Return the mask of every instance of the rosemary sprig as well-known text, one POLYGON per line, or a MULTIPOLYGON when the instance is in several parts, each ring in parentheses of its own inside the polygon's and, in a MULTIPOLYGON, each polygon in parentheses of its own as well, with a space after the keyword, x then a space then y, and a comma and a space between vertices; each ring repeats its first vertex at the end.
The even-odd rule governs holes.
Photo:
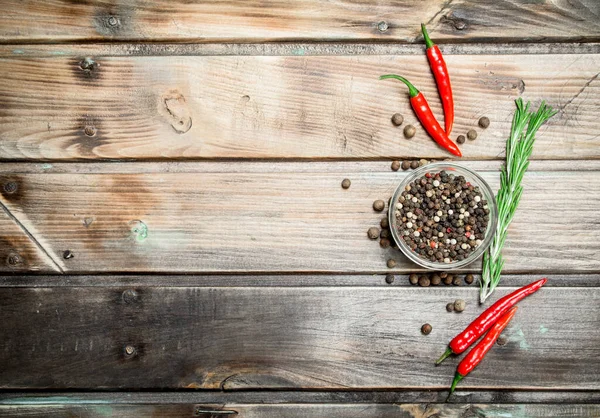
POLYGON ((480 283, 480 303, 484 302, 493 292, 499 283, 504 262, 501 252, 505 242, 508 228, 513 218, 522 195, 523 189, 521 184, 524 175, 529 165, 529 158, 532 152, 537 130, 557 112, 543 102, 536 112, 529 111, 530 103, 524 104, 521 98, 515 101, 517 108, 513 117, 511 132, 506 144, 506 160, 501 172, 501 185, 496 197, 498 208, 498 222, 496 231, 490 246, 484 255, 482 275, 480 283))

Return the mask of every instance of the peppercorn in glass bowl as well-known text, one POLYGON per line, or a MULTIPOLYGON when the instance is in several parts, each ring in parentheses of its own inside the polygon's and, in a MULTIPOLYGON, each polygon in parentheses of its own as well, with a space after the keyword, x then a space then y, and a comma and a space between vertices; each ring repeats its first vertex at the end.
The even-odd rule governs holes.
POLYGON ((392 198, 389 211, 389 222, 392 236, 400 249, 410 260, 423 267, 434 270, 451 270, 463 267, 473 262, 481 256, 491 243, 498 221, 498 212, 494 194, 485 180, 472 170, 453 163, 440 162, 426 165, 410 173, 397 188, 392 198))

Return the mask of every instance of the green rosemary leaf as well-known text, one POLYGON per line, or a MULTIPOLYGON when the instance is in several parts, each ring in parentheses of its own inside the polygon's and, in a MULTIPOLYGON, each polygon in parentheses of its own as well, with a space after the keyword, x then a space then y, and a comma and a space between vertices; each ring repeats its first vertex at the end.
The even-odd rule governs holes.
POLYGON ((496 197, 498 209, 498 224, 490 246, 484 255, 483 261, 482 276, 480 283, 480 303, 484 302, 493 292, 500 282, 504 261, 501 253, 507 236, 508 228, 515 214, 523 193, 522 180, 529 166, 529 158, 532 152, 536 134, 540 127, 557 112, 543 101, 536 112, 529 110, 532 105, 528 101, 526 105, 520 97, 515 101, 516 109, 512 122, 511 131, 506 144, 506 160, 500 174, 500 188, 496 197))

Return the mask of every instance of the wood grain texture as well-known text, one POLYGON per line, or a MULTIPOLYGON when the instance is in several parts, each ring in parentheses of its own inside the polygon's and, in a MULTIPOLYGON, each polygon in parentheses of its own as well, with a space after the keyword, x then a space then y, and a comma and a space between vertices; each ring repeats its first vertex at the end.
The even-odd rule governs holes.
POLYGON ((508 405, 465 404, 461 405, 437 404, 368 404, 364 405, 344 404, 251 405, 247 404, 233 405, 120 405, 116 404, 106 405, 62 405, 34 405, 0 406, 0 417, 57 418, 61 417, 98 418, 114 417, 125 418, 153 417, 170 418, 189 417, 194 416, 202 418, 234 417, 241 418, 354 418, 358 417, 391 418, 424 418, 440 416, 447 418, 495 417, 560 418, 578 418, 597 417, 600 412, 600 406, 583 404, 539 405, 518 404, 508 405))
MULTIPOLYGON (((410 108, 404 86, 393 80, 378 81, 379 74, 393 72, 402 73, 424 92, 437 116, 442 114, 437 92, 425 56, 395 56, 277 57, 273 56, 123 57, 93 57, 84 63, 81 58, 0 59, 0 160, 176 159, 371 159, 409 156, 445 158, 450 156, 425 134, 410 108), (395 111, 405 114, 405 123, 417 125, 417 136, 412 140, 403 139, 402 129, 391 125, 390 118, 395 111)), ((502 159, 514 107, 513 100, 520 96, 538 103, 544 98, 560 112, 540 131, 533 155, 534 159, 600 159, 600 122, 596 116, 600 105, 600 54, 566 55, 507 55, 447 56, 455 93, 456 119, 453 137, 475 127, 480 116, 488 115, 492 122, 488 129, 479 131, 479 138, 461 146, 466 159, 502 159)))
POLYGON ((0 269, 5 272, 10 273, 37 272, 37 271, 52 272, 60 272, 60 268, 56 265, 44 250, 40 243, 30 236, 16 220, 6 209, 0 201, 0 269))
POLYGON ((481 41, 497 41, 501 39, 516 41, 540 41, 591 40, 600 38, 600 7, 595 0, 581 0, 565 2, 534 2, 517 0, 487 1, 466 0, 449 2, 441 0, 424 2, 416 0, 404 2, 382 1, 337 1, 324 4, 318 0, 270 1, 209 1, 200 2, 157 0, 79 2, 68 0, 55 0, 47 2, 7 0, 3 2, 3 15, 0 21, 0 40, 5 42, 16 41, 41 42, 117 40, 136 41, 143 40, 217 42, 231 40, 249 41, 298 40, 375 40, 409 42, 420 42, 419 22, 428 23, 433 37, 440 40, 481 41), (378 22, 386 22, 382 31, 378 26, 378 22))
MULTIPOLYGON (((449 340, 484 308, 477 306, 478 287, 422 288, 379 288, 297 287, 293 288, 107 287, 101 288, 60 287, 56 288, 0 288, 2 315, 0 349, 0 389, 171 389, 175 388, 232 390, 301 388, 324 389, 447 389, 459 359, 450 359, 437 368, 432 364, 449 340), (445 311, 445 304, 458 298, 468 301, 464 314, 452 314, 445 311), (434 328, 429 336, 421 335, 420 328, 425 321, 434 328), (126 355, 126 346, 133 347, 133 354, 126 355)), ((484 362, 461 383, 460 390, 495 389, 598 390, 600 363, 589 360, 600 356, 600 288, 572 288, 545 288, 520 303, 518 313, 505 333, 507 344, 490 350, 484 362)), ((502 288, 494 297, 500 297, 515 288, 502 288)))
MULTIPOLYGON (((9 178, 16 179, 22 192, 18 196, 0 195, 0 200, 25 227, 36 234, 65 272, 240 272, 287 272, 386 273, 386 259, 393 257, 399 262, 395 272, 410 272, 418 269, 396 250, 384 249, 366 237, 367 228, 378 225, 383 215, 372 210, 372 202, 377 199, 388 199, 405 174, 391 171, 383 162, 379 171, 371 170, 372 164, 344 173, 329 173, 329 167, 337 163, 305 163, 303 172, 279 171, 274 163, 263 172, 202 172, 202 163, 197 163, 195 172, 127 174, 26 174, 0 175, 0 186, 9 178), (339 184, 346 176, 354 182, 349 190, 343 190, 339 184), (74 257, 66 260, 61 257, 66 250, 73 251, 74 257)), ((565 172, 529 171, 524 180, 524 196, 510 229, 504 254, 506 259, 505 273, 528 272, 552 273, 599 272, 597 228, 597 208, 600 203, 600 178, 597 171, 565 172)), ((480 171, 494 190, 499 186, 498 171, 480 171)), ((466 268, 478 270, 479 263, 466 268)))

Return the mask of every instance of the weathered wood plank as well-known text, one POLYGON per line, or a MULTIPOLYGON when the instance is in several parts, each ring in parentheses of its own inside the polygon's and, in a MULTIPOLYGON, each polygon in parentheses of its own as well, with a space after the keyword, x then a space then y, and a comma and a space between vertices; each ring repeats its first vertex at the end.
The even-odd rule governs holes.
POLYGON ((4 42, 16 41, 53 42, 65 41, 114 40, 138 41, 145 40, 214 42, 231 40, 252 41, 266 41, 295 39, 312 40, 375 40, 409 42, 420 41, 419 22, 429 23, 433 36, 440 40, 481 41, 513 40, 520 41, 537 41, 594 40, 600 38, 600 8, 595 0, 543 3, 514 0, 494 1, 465 0, 452 2, 440 0, 425 2, 414 0, 408 2, 374 1, 337 1, 324 4, 316 0, 277 1, 181 2, 174 3, 164 0, 119 2, 115 1, 91 2, 78 2, 59 0, 49 2, 5 0, 0 25, 0 40, 4 42))
MULTIPOLYGON (((82 70, 80 58, 0 59, 0 160, 173 159, 283 158, 288 159, 372 159, 408 156, 447 158, 449 154, 437 146, 422 130, 409 106, 404 86, 393 81, 376 79, 383 73, 397 72, 409 77, 428 97, 436 114, 441 115, 438 95, 424 56, 258 57, 254 56, 182 57, 130 57, 94 58, 85 65, 92 69, 82 70), (401 129, 391 125, 390 118, 394 112, 404 113, 406 123, 417 124, 418 134, 412 141, 404 139, 401 129)), ((522 96, 535 102, 545 99, 560 111, 540 133, 533 159, 600 159, 600 123, 596 116, 600 99, 600 54, 578 55, 509 55, 447 56, 452 75, 457 115, 453 137, 474 127, 478 118, 484 114, 490 117, 492 125, 462 147, 466 159, 498 159, 503 153, 516 97, 522 96)))
MULTIPOLYGON (((0 175, 0 185, 12 178, 19 184, 20 194, 0 196, 0 200, 25 227, 44 240, 45 246, 66 272, 245 272, 345 272, 386 273, 386 259, 393 257, 398 261, 397 273, 417 270, 397 250, 384 250, 366 236, 367 229, 378 224, 383 215, 372 210, 374 199, 388 199, 404 174, 386 169, 378 171, 356 169, 345 173, 328 173, 326 167, 337 163, 306 163, 304 172, 277 172, 277 165, 273 165, 264 172, 192 172, 128 174, 26 174, 0 175), (345 176, 353 181, 350 190, 343 190, 339 184, 345 176), (71 250, 75 257, 63 261, 62 256, 65 250, 71 250)), ((561 172, 530 171, 525 178, 523 199, 512 224, 505 249, 506 273, 534 272, 547 273, 599 272, 600 264, 597 256, 600 246, 597 236, 597 208, 600 203, 600 178, 597 171, 561 172)), ((494 190, 499 184, 498 173, 481 171, 494 190)), ((480 268, 475 263, 470 269, 480 268)))
POLYGON ((9 273, 17 273, 43 271, 48 272, 60 272, 60 268, 53 262, 39 242, 23 228, 14 217, 10 215, 0 201, 0 259, 1 271, 9 273))
POLYGON ((369 417, 382 418, 418 418, 440 416, 451 418, 490 417, 565 418, 576 418, 597 417, 600 412, 600 406, 583 404, 543 405, 515 404, 510 405, 468 404, 459 405, 445 404, 324 404, 267 405, 258 404, 210 405, 123 405, 115 404, 107 405, 34 405, 0 406, 0 416, 13 417, 36 417, 47 418, 62 417, 101 418, 110 417, 129 418, 150 417, 173 418, 197 416, 203 418, 227 417, 252 418, 320 418, 324 417, 333 418, 369 417))
MULTIPOLYGON (((199 388, 206 389, 309 388, 318 389, 448 389, 458 359, 450 359, 437 368, 432 364, 449 340, 482 310, 476 303, 478 291, 477 287, 423 288, 356 288, 340 287, 236 288, 59 287, 55 288, 0 288, 3 320, 0 324, 0 389, 87 389, 199 388), (469 304, 463 315, 445 312, 445 303, 462 297, 469 304), (434 326, 431 335, 422 336, 419 329, 425 321, 434 326)), ((521 303, 517 315, 506 332, 507 345, 495 347, 480 366, 461 385, 461 391, 507 389, 597 390, 600 363, 589 360, 600 356, 600 288, 570 288, 545 288, 521 303)), ((503 287, 495 297, 500 297, 513 289, 503 287)))

